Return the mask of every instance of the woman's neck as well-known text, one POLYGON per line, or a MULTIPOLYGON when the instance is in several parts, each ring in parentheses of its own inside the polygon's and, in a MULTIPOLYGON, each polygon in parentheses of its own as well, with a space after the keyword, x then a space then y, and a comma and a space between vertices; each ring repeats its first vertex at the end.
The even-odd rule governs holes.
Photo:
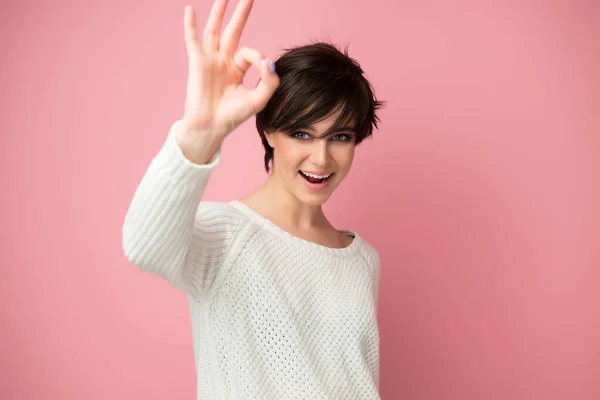
POLYGON ((278 180, 276 176, 271 175, 266 182, 253 192, 243 198, 241 201, 262 215, 277 223, 290 229, 301 231, 307 231, 315 229, 326 229, 333 228, 325 216, 321 205, 312 205, 303 203, 296 197, 286 190, 278 180))

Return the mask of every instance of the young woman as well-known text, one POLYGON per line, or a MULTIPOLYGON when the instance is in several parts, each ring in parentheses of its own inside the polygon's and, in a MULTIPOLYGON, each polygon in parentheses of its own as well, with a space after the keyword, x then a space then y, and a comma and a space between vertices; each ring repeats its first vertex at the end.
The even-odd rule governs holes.
POLYGON ((159 275, 187 294, 193 329, 198 399, 379 399, 379 334, 376 315, 380 266, 378 252, 355 232, 335 229, 326 218, 321 207, 349 172, 356 146, 378 126, 376 111, 380 106, 358 63, 329 44, 317 43, 288 50, 275 63, 253 48, 236 49, 253 1, 241 0, 221 36, 221 23, 228 1, 215 0, 201 39, 197 35, 194 9, 186 6, 184 21, 189 70, 184 116, 173 124, 164 144, 150 164, 135 193, 123 225, 123 250, 129 261, 145 271, 159 275), (242 199, 224 203, 200 201, 210 175, 220 162, 222 141, 236 126, 256 115, 256 125, 265 149, 265 167, 269 173, 266 183, 242 199), (260 83, 251 91, 242 86, 243 76, 252 65, 260 70, 260 83))

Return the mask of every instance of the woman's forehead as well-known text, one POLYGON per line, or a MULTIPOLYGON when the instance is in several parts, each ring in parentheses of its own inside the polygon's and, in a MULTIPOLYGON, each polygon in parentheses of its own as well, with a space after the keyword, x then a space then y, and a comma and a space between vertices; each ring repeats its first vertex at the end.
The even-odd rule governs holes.
POLYGON ((313 132, 321 135, 344 131, 346 132, 355 130, 354 122, 352 118, 348 116, 342 117, 342 109, 338 109, 338 110, 324 119, 311 124, 307 124, 304 128, 313 132))

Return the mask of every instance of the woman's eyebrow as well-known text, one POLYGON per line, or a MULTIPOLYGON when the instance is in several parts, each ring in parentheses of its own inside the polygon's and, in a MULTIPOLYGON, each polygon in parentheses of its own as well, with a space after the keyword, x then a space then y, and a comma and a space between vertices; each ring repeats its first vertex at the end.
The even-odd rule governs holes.
MULTIPOLYGON (((352 126, 345 126, 347 127, 342 127, 335 129, 331 130, 327 132, 321 136, 319 137, 323 137, 330 136, 336 133, 340 132, 355 133, 355 128, 352 126)), ((309 126, 302 128, 304 129, 312 131, 313 133, 317 131, 313 128, 309 126)))

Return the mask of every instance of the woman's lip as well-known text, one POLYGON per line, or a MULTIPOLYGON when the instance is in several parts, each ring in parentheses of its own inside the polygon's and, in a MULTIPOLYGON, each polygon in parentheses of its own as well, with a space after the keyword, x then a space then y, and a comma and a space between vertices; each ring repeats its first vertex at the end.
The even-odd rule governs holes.
POLYGON ((307 173, 309 173, 315 175, 322 176, 326 176, 334 173, 330 172, 317 171, 305 170, 298 170, 307 173))
POLYGON ((300 175, 303 182, 306 187, 311 190, 318 191, 324 190, 327 186, 328 187, 331 181, 331 175, 329 178, 325 179, 322 180, 321 183, 311 183, 306 177, 303 173, 299 172, 299 176, 300 175))

